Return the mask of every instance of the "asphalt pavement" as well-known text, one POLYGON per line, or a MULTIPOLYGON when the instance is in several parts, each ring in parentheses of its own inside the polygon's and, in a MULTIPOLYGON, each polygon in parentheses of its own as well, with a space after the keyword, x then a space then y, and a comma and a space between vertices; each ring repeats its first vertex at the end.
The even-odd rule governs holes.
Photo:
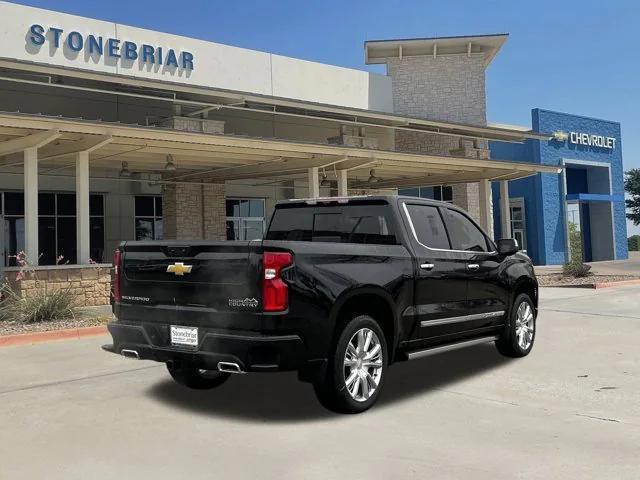
POLYGON ((501 357, 490 344, 391 366, 379 404, 365 414, 349 416, 332 414, 318 405, 310 385, 298 382, 294 373, 238 375, 218 389, 204 392, 185 390, 171 381, 163 365, 121 358, 99 350, 108 336, 0 349, 0 479, 218 479, 358 479, 445 478, 449 479, 578 478, 640 479, 640 286, 593 291, 581 289, 543 289, 536 344, 528 358, 513 360, 501 357))

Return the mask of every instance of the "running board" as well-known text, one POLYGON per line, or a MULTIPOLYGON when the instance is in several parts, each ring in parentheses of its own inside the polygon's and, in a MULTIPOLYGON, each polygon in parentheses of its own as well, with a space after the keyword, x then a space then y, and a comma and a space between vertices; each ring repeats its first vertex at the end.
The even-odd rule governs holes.
POLYGON ((497 340, 499 336, 488 336, 470 340, 429 348, 421 350, 413 351, 406 353, 408 360, 413 360, 427 356, 476 345, 487 343, 497 340))

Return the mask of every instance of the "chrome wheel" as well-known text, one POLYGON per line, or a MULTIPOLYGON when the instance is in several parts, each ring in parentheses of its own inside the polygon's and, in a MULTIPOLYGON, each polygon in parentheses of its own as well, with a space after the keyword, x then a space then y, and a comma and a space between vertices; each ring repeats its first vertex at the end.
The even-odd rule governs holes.
POLYGON ((380 382, 382 376, 383 358, 382 345, 376 333, 368 328, 363 328, 354 333, 354 334, 348 342, 344 358, 344 380, 346 388, 353 399, 360 402, 368 400, 375 392, 380 382))
POLYGON ((535 327, 533 311, 529 303, 524 301, 519 304, 516 314, 515 330, 517 341, 519 346, 522 350, 526 350, 530 347, 533 340, 534 329, 535 327))

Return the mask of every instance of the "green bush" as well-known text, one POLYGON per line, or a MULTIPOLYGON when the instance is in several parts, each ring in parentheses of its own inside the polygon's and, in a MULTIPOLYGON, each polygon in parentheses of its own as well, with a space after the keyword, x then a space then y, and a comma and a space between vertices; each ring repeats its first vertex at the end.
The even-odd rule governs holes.
POLYGON ((634 235, 628 238, 628 250, 631 251, 640 251, 640 235, 634 235))
POLYGON ((0 292, 2 299, 0 302, 0 321, 13 321, 21 323, 30 323, 51 321, 72 318, 74 317, 73 308, 75 305, 75 297, 69 289, 61 289, 47 292, 43 290, 34 292, 24 297, 15 291, 10 285, 5 283, 0 288, 0 292))
POLYGON ((570 276, 578 278, 591 275, 591 267, 583 262, 582 238, 581 233, 575 223, 569 221, 569 239, 570 261, 563 265, 563 275, 570 276))
POLYGON ((563 265, 563 275, 570 276, 578 278, 581 277, 585 277, 591 275, 591 266, 586 264, 582 262, 570 262, 563 265))
POLYGON ((582 239, 581 232, 578 230, 578 226, 573 222, 569 222, 568 226, 569 230, 569 243, 570 263, 579 263, 583 262, 582 239))

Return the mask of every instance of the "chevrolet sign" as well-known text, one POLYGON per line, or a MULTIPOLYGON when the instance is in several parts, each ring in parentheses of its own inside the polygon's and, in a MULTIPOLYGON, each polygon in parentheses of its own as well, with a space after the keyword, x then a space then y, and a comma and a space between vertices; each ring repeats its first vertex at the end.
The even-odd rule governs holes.
POLYGON ((597 135, 577 132, 570 132, 569 137, 569 142, 573 144, 610 149, 612 150, 615 149, 616 141, 616 137, 606 137, 601 135, 597 135))

